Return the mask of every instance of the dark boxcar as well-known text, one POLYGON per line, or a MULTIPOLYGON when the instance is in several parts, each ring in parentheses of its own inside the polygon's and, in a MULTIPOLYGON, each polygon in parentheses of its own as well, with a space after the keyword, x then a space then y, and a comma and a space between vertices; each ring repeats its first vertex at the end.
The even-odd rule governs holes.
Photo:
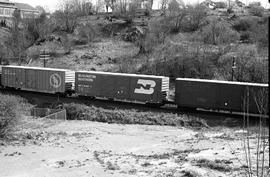
POLYGON ((96 97, 100 97, 116 99, 132 101, 137 101, 146 103, 161 103, 168 98, 167 97, 169 90, 169 77, 158 76, 144 75, 130 74, 114 73, 106 72, 84 71, 78 71, 75 75, 75 91, 80 95, 96 97))
POLYGON ((255 98, 258 100, 265 96, 265 101, 268 94, 268 84, 258 84, 238 82, 223 81, 207 80, 195 79, 177 78, 176 81, 175 100, 176 104, 180 107, 199 108, 221 110, 226 110, 239 112, 243 112, 244 108, 244 105, 249 104, 249 112, 254 113, 259 113, 255 98), (248 101, 243 98, 249 98, 248 101))
POLYGON ((71 90, 74 85, 75 77, 75 72, 69 70, 49 68, 32 67, 18 66, 2 66, 2 86, 9 87, 24 90, 34 91, 48 93, 64 93, 71 90))
POLYGON ((2 65, 0 65, 0 88, 2 85, 2 80, 1 82, 2 72, 2 65))

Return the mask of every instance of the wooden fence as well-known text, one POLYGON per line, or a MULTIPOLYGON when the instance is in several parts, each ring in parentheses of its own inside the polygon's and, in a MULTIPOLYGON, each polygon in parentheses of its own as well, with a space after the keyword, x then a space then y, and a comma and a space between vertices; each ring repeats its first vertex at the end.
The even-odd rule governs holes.
POLYGON ((53 119, 66 120, 66 110, 64 109, 57 109, 41 108, 33 108, 31 111, 31 116, 45 118, 53 119))

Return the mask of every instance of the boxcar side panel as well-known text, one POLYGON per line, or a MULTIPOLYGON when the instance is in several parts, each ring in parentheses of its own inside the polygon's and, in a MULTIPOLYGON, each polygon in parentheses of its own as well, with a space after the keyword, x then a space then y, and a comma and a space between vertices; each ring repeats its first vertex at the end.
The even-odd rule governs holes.
POLYGON ((238 83, 240 82, 215 81, 194 79, 177 79, 176 84, 175 101, 178 106, 209 109, 224 110, 242 112, 244 111, 244 103, 247 102, 247 93, 249 93, 249 107, 249 113, 259 113, 255 98, 259 99, 267 97, 268 93, 268 87, 264 84, 238 83))
POLYGON ((82 72, 76 72, 75 75, 75 90, 79 95, 90 96, 101 96, 101 87, 100 89, 102 82, 102 77, 99 75, 90 73, 82 72))
POLYGON ((138 75, 137 77, 133 77, 131 78, 130 87, 130 96, 132 100, 134 100, 152 103, 160 103, 163 101, 161 95, 161 89, 162 79, 160 78, 150 78, 152 77, 146 78, 140 78, 138 75))
POLYGON ((57 93, 55 92, 61 93, 65 92, 65 72, 63 71, 54 71, 49 70, 45 71, 45 79, 40 80, 39 84, 41 84, 41 82, 45 82, 43 83, 46 87, 44 89, 49 91, 52 92, 57 93))
POLYGON ((245 87, 243 85, 227 84, 223 83, 219 83, 218 86, 218 92, 216 100, 217 100, 217 107, 222 110, 225 110, 238 111, 242 109, 243 98, 245 96, 243 95, 245 87))
POLYGON ((126 76, 116 76, 114 80, 114 97, 117 99, 126 100, 124 99, 129 100, 130 100, 130 82, 131 78, 126 76))
POLYGON ((115 98, 115 87, 116 87, 115 83, 117 79, 115 76, 105 75, 100 75, 101 79, 100 86, 99 84, 100 88, 100 94, 101 92, 100 96, 108 98, 115 98))
POLYGON ((3 76, 2 82, 4 86, 9 87, 14 87, 14 89, 16 85, 15 84, 15 78, 16 76, 13 68, 6 68, 4 66, 2 71, 4 72, 2 72, 3 76))
POLYGON ((146 102, 159 103, 163 101, 161 92, 162 82, 162 78, 150 77, 152 76, 146 77, 140 77, 140 75, 128 75, 115 73, 95 72, 88 72, 80 71, 76 73, 76 80, 75 87, 76 92, 80 95, 92 96, 109 98, 125 100, 146 102))
POLYGON ((10 67, 3 67, 3 75, 2 82, 3 80, 3 85, 8 87, 19 88, 23 90, 35 91, 39 92, 52 93, 61 92, 61 93, 65 92, 65 71, 63 70, 47 69, 41 68, 19 67, 16 66, 12 67, 8 66, 10 67))
POLYGON ((28 69, 25 70, 26 80, 26 88, 24 89, 30 90, 34 90, 39 91, 37 88, 37 78, 36 74, 37 76, 36 70, 28 69))
POLYGON ((23 88, 24 87, 25 73, 23 69, 16 69, 15 71, 16 79, 15 77, 16 85, 15 87, 18 88, 23 88))
POLYGON ((268 87, 264 86, 251 86, 247 88, 246 87, 245 94, 246 98, 247 96, 247 92, 249 92, 249 112, 256 113, 265 113, 265 111, 266 111, 268 115, 269 112, 268 107, 269 107, 268 102, 268 87), (267 106, 262 108, 267 109, 264 111, 262 111, 261 108, 261 103, 265 103, 263 104, 267 106), (267 102, 267 105, 266 104, 267 102))
POLYGON ((216 108, 217 104, 217 102, 216 97, 218 93, 216 84, 212 84, 201 82, 185 81, 181 80, 177 80, 176 83, 176 88, 175 97, 177 105, 184 107, 188 107, 199 108, 197 107, 204 108, 216 108))

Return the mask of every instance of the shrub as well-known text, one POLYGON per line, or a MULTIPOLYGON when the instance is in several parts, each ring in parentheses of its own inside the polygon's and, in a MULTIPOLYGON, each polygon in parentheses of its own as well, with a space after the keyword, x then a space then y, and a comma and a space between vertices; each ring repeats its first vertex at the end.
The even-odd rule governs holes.
POLYGON ((219 1, 220 2, 215 2, 215 8, 226 8, 227 6, 225 2, 219 1))
POLYGON ((250 15, 262 17, 263 16, 264 8, 262 6, 254 4, 253 6, 252 3, 249 7, 249 10, 248 11, 250 15))
POLYGON ((39 59, 40 53, 40 48, 37 46, 34 46, 30 47, 27 51, 27 56, 32 59, 39 59))
POLYGON ((260 57, 258 53, 258 50, 256 45, 241 45, 233 52, 228 53, 220 57, 218 61, 219 67, 221 72, 227 80, 231 80, 231 70, 233 57, 235 57, 236 65, 237 68, 234 71, 234 77, 236 81, 249 82, 264 83, 268 81, 268 68, 267 70, 268 64, 264 58, 260 57))
POLYGON ((158 125, 162 125, 181 126, 188 127, 201 128, 208 127, 206 123, 202 120, 198 118, 193 117, 189 117, 185 115, 181 115, 166 113, 142 112, 135 110, 118 110, 120 109, 111 110, 102 108, 98 108, 93 106, 89 107, 89 106, 78 104, 73 103, 69 104, 64 104, 64 107, 67 111, 67 116, 69 120, 87 120, 92 121, 112 123, 129 124, 135 124, 158 125))
POLYGON ((259 19, 257 18, 246 17, 242 17, 238 19, 234 22, 233 27, 235 30, 240 31, 247 31, 254 27, 255 26, 256 26, 259 19))
POLYGON ((19 97, 12 96, 8 95, 4 95, 0 94, 0 138, 3 138, 9 134, 14 126, 18 121, 18 119, 22 110, 23 105, 25 105, 25 100, 19 97))
POLYGON ((207 25, 203 27, 202 26, 201 35, 202 41, 207 44, 211 44, 215 45, 220 44, 227 44, 235 42, 239 40, 240 38, 240 36, 238 32, 234 31, 231 27, 227 22, 223 21, 214 20, 207 25))
POLYGON ((268 22, 267 18, 256 17, 252 17, 248 16, 250 17, 243 17, 235 21, 233 28, 239 32, 241 41, 252 43, 258 43, 260 46, 261 47, 267 48, 268 46, 268 22))
POLYGON ((188 6, 186 10, 189 15, 184 17, 186 18, 182 20, 181 26, 182 30, 186 32, 191 32, 195 31, 199 29, 202 22, 205 18, 207 15, 207 11, 204 5, 197 4, 193 6, 188 6))
POLYGON ((215 66, 215 62, 219 57, 218 53, 212 51, 208 52, 203 47, 205 46, 198 45, 200 46, 194 45, 176 45, 167 43, 156 48, 156 54, 152 57, 156 59, 154 61, 143 64, 139 71, 141 73, 147 74, 162 75, 176 78, 177 77, 186 77, 197 78, 212 79, 216 70, 215 66))
POLYGON ((118 72, 123 73, 135 73, 137 70, 137 65, 136 67, 137 63, 136 62, 130 59, 121 59, 121 61, 119 63, 119 68, 118 72))
POLYGON ((81 26, 78 30, 78 41, 81 41, 82 45, 84 42, 85 44, 91 42, 95 39, 96 35, 96 33, 94 29, 91 24, 87 23, 86 25, 81 26))

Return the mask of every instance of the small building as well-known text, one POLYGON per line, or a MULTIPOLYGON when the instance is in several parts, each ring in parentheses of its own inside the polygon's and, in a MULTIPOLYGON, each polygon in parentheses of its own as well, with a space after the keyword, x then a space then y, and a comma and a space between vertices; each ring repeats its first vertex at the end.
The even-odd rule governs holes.
POLYGON ((35 18, 39 16, 40 12, 38 10, 27 4, 23 3, 12 2, 8 0, 0 0, 0 17, 3 21, 3 19, 12 18, 15 10, 19 10, 20 12, 21 18, 30 18, 34 17, 35 18))
POLYGON ((14 12, 16 8, 14 3, 10 2, 7 0, 0 0, 0 18, 8 18, 13 16, 13 12, 14 12))
POLYGON ((21 18, 37 18, 40 14, 40 12, 36 9, 28 4, 24 3, 16 3, 15 1, 15 5, 16 9, 18 9, 20 12, 21 18))

